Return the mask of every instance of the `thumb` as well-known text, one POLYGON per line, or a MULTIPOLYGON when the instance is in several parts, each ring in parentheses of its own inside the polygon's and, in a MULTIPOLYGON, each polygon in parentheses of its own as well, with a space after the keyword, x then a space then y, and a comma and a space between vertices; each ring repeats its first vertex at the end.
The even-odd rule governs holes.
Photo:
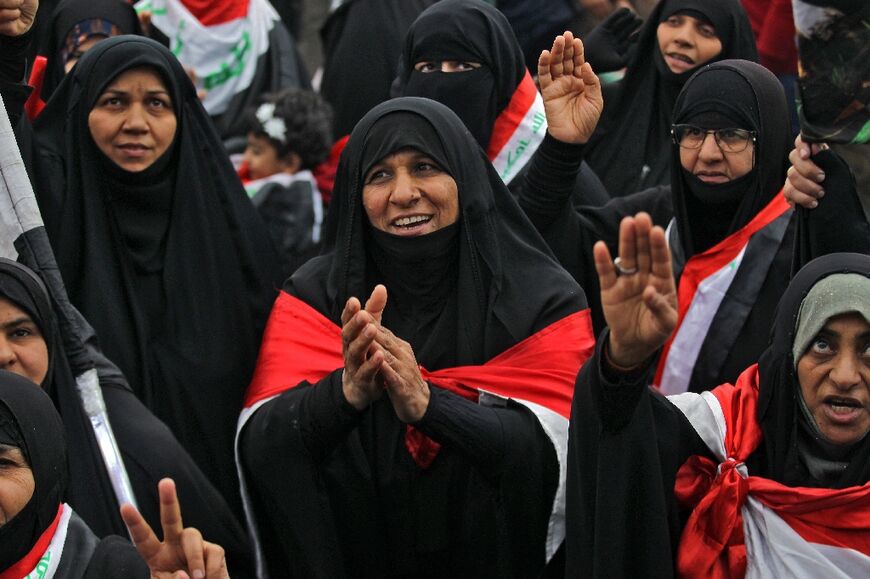
POLYGON ((380 324, 387 300, 387 290, 385 286, 379 283, 374 289, 371 295, 365 305, 365 310, 374 317, 376 323, 380 324))

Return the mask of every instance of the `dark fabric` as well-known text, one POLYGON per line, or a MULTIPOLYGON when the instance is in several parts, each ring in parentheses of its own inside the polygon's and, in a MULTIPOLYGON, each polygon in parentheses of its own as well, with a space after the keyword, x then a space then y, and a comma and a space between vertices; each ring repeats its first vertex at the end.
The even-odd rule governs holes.
POLYGON ((824 186, 826 193, 815 209, 797 208, 797 229, 794 251, 793 271, 795 272, 814 259, 823 255, 839 252, 850 252, 870 254, 870 224, 865 217, 860 200, 856 191, 856 183, 848 165, 834 151, 822 151, 813 157, 813 162, 817 164, 825 174, 824 186))
MULTIPOLYGON (((749 174, 728 183, 698 187, 694 176, 681 167, 679 145, 670 143, 671 184, 676 224, 685 259, 705 251, 726 237, 742 228, 779 193, 785 181, 791 136, 786 100, 782 86, 774 75, 759 65, 745 61, 723 61, 702 67, 685 85, 678 98, 674 110, 674 124, 687 123, 714 112, 729 119, 733 128, 741 128, 757 132, 757 140, 754 144, 754 165, 749 174)), ((722 124, 722 120, 710 119, 710 125, 722 124)), ((710 129, 722 127, 702 126, 710 129)))
POLYGON ((64 441, 63 426, 48 396, 36 385, 27 379, 4 370, 0 372, 0 402, 15 421, 18 431, 18 437, 23 441, 22 452, 28 459, 35 485, 32 497, 17 515, 0 527, 0 569, 5 569, 19 561, 29 552, 40 536, 54 521, 63 498, 68 479, 66 469, 66 446, 64 441))
POLYGON ((77 513, 73 511, 68 525, 67 536, 55 576, 61 578, 106 579, 113 577, 147 578, 151 576, 149 568, 129 540, 113 534, 103 539, 97 538, 85 522, 77 513))
MULTIPOLYGON (((386 397, 359 413, 343 399, 340 369, 313 385, 303 383, 263 405, 252 417, 241 434, 240 451, 269 568, 275 576, 374 577, 535 576, 544 565, 544 538, 559 473, 551 443, 529 411, 512 403, 502 408, 484 407, 434 387, 425 417, 414 426, 443 446, 432 466, 422 471, 404 445, 405 429, 386 397)), ((362 203, 363 162, 372 132, 396 113, 416 114, 432 127, 445 154, 445 168, 459 187, 458 255, 450 293, 423 333, 388 301, 383 323, 404 326, 398 336, 410 341, 418 362, 428 369, 481 364, 540 329, 586 306, 582 290, 557 266, 460 120, 444 106, 426 99, 401 98, 376 107, 356 127, 343 154, 325 235, 326 253, 305 265, 284 285, 286 289, 338 324, 346 300, 352 296, 368 297, 374 285, 388 278, 371 257, 369 227, 362 203)))
POLYGON ((654 186, 669 183, 669 133, 674 105, 680 89, 694 71, 690 71, 677 75, 670 72, 660 53, 656 33, 659 24, 676 12, 687 9, 695 10, 705 15, 714 26, 723 49, 712 61, 728 59, 744 59, 757 61, 758 57, 749 22, 738 0, 662 0, 655 8, 640 31, 637 46, 627 67, 626 75, 612 99, 607 99, 603 117, 588 146, 587 161, 600 178, 612 197, 622 196, 654 186))
POLYGON ((334 114, 333 135, 336 140, 348 135, 360 119, 374 106, 390 98, 390 85, 396 73, 396 67, 407 30, 421 12, 438 0, 355 0, 342 3, 328 18, 320 32, 324 53, 324 61, 321 94, 332 106, 334 114))
MULTIPOLYGON (((823 256, 811 261, 795 275, 780 301, 773 326, 770 346, 759 358, 759 396, 757 418, 764 434, 763 442, 746 462, 750 472, 771 478, 790 486, 820 486, 799 457, 798 448, 801 414, 798 400, 799 388, 792 351, 800 306, 808 292, 817 282, 834 273, 854 273, 870 277, 870 256, 853 253, 838 253, 823 256)), ((830 484, 830 488, 844 488, 867 483, 870 478, 870 437, 865 436, 851 452, 849 465, 834 482, 830 484)))
MULTIPOLYGON (((46 57, 47 63, 43 85, 40 96, 43 101, 47 102, 66 74, 64 68, 66 64, 62 54, 68 36, 76 25, 86 20, 101 19, 113 24, 118 30, 117 34, 142 34, 141 27, 135 11, 131 5, 119 0, 61 0, 48 19, 48 33, 45 44, 38 47, 39 54, 46 57)), ((40 10, 40 17, 44 16, 40 10)))
MULTIPOLYGON (((224 547, 230 569, 241 576, 251 575, 253 563, 246 535, 221 496, 206 478, 167 428, 138 401, 124 380, 101 375, 100 383, 109 418, 140 510, 148 523, 159 533, 160 525, 157 483, 164 477, 174 478, 183 510, 185 524, 199 529, 207 539, 224 547)), ((8 299, 28 314, 38 326, 47 345, 49 356, 49 371, 42 386, 49 394, 62 418, 67 444, 72 458, 69 462, 70 481, 64 498, 87 523, 96 536, 125 535, 127 531, 118 511, 119 507, 88 418, 84 411, 61 339, 51 301, 40 279, 28 268, 10 260, 0 259, 0 296, 8 299)))
MULTIPOLYGON (((241 512, 233 456, 234 426, 255 361, 260 337, 280 273, 270 239, 226 157, 220 155, 221 143, 180 64, 165 47, 145 38, 122 36, 101 42, 84 56, 72 74, 66 77, 35 125, 38 149, 36 191, 46 225, 71 301, 95 327, 109 358, 117 363, 144 404, 165 422, 237 513, 241 512), (129 251, 132 218, 117 214, 124 190, 112 186, 113 179, 101 170, 102 156, 90 136, 87 121, 92 103, 118 73, 139 66, 152 66, 164 80, 171 95, 178 126, 168 173, 174 173, 170 215, 161 250, 143 262, 136 247, 129 251)), ((163 225, 135 233, 135 246, 156 245, 163 225)))
POLYGON ((442 0, 423 12, 414 22, 408 32, 399 62, 398 73, 391 90, 392 96, 416 96, 429 98, 443 103, 456 113, 484 149, 488 147, 494 122, 502 110, 506 108, 526 72, 525 62, 519 45, 507 19, 492 5, 479 0, 442 0), (416 62, 451 60, 475 62, 481 65, 478 69, 457 74, 440 72, 423 73, 415 70, 416 62))
POLYGON ((566 577, 635 577, 674 578, 674 562, 683 524, 688 514, 681 511, 673 495, 677 469, 692 455, 710 456, 709 451, 683 414, 663 397, 646 386, 646 372, 609 376, 602 354, 608 334, 604 333, 599 340, 596 355, 588 360, 578 376, 570 421, 566 494, 566 577))
POLYGON ((578 11, 582 10, 574 0, 500 0, 492 2, 507 17, 521 47, 526 65, 530 70, 535 70, 541 51, 550 47, 555 36, 570 28, 571 23, 578 11))

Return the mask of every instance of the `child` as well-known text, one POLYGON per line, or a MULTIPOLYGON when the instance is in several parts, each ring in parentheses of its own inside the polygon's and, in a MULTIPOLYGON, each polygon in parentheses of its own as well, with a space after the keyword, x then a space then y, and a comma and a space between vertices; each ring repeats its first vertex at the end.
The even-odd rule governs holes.
POLYGON ((265 222, 281 256, 284 268, 288 275, 318 252, 324 209, 322 199, 311 170, 326 158, 330 150, 332 114, 328 104, 312 91, 290 88, 277 93, 265 95, 263 104, 246 112, 248 132, 247 143, 239 173, 247 192, 265 222))

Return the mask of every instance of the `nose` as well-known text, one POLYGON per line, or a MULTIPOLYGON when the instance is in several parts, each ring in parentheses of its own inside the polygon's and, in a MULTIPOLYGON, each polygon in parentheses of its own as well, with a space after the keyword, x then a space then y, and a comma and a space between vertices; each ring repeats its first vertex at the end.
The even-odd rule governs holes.
POLYGON ((390 202, 401 207, 408 207, 413 205, 420 199, 421 195, 416 179, 405 171, 401 170, 396 173, 393 190, 390 197, 390 202))
POLYGON ((4 334, 0 339, 0 369, 11 371, 14 371, 14 367, 17 361, 17 357, 6 336, 4 334))
POLYGON ((839 389, 848 390, 860 382, 861 378, 860 370, 862 362, 856 352, 850 351, 843 351, 837 358, 836 362, 829 374, 831 380, 839 389))
POLYGON ((715 162, 720 160, 724 157, 721 149, 716 141, 713 133, 709 132, 705 136, 700 148, 699 157, 702 160, 706 162, 715 162))
POLYGON ((124 119, 123 129, 126 131, 139 132, 146 132, 148 129, 147 114, 144 108, 141 104, 136 103, 130 106, 124 119))
POLYGON ((695 42, 695 33, 692 24, 688 22, 686 22, 677 29, 674 37, 674 41, 686 47, 694 46, 695 42))

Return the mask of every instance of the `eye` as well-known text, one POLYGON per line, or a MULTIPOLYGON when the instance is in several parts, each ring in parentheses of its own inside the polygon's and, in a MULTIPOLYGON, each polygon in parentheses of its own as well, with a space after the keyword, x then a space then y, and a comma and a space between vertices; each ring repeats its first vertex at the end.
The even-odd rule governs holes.
POLYGON ((832 345, 827 339, 823 338, 817 338, 811 343, 811 348, 815 353, 822 354, 830 354, 833 350, 832 345))
POLYGON ((702 23, 697 26, 698 33, 702 36, 706 38, 713 38, 717 36, 715 29, 711 24, 702 23))
POLYGON ((165 109, 169 108, 169 104, 165 100, 158 97, 152 97, 149 102, 149 106, 156 108, 165 109))
POLYGON ((417 173, 431 174, 438 173, 442 173, 443 169, 435 162, 431 159, 427 158, 422 158, 415 163, 414 168, 417 173))
POLYGON ((670 15, 666 21, 667 25, 674 27, 678 27, 682 25, 683 19, 681 15, 670 15))
POLYGON ((365 184, 372 184, 381 182, 389 178, 390 174, 386 169, 376 167, 371 170, 365 180, 365 184))
POLYGON ((115 107, 119 107, 123 104, 121 98, 116 96, 104 96, 100 101, 100 106, 113 108, 115 107))
POLYGON ((470 62, 462 61, 458 61, 456 64, 456 70, 461 71, 469 71, 474 70, 480 67, 479 63, 470 62))
POLYGON ((439 63, 431 61, 420 61, 415 66, 415 70, 425 73, 429 73, 433 72, 440 71, 441 68, 439 63))

